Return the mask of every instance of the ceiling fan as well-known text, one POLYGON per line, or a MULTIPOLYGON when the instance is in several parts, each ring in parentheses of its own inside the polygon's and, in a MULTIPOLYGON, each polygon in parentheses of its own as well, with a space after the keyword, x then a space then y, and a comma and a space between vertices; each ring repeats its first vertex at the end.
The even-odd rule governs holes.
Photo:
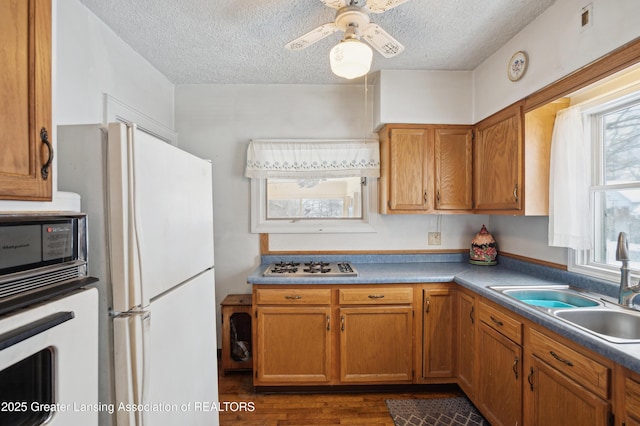
MULTIPOLYGON (((324 24, 294 40, 286 44, 285 48, 294 51, 303 49, 340 30, 345 33, 341 43, 334 47, 331 52, 332 68, 335 73, 347 78, 363 75, 368 72, 371 61, 371 54, 370 49, 365 47, 368 51, 368 64, 365 71, 357 75, 349 77, 338 73, 334 67, 334 55, 339 61, 345 52, 333 52, 345 42, 358 42, 363 39, 387 59, 400 54, 405 47, 401 44, 378 25, 370 21, 369 13, 382 13, 406 2, 409 0, 319 0, 325 5, 337 10, 334 22, 324 24)), ((343 46, 357 47, 362 51, 362 43, 347 43, 343 46)))

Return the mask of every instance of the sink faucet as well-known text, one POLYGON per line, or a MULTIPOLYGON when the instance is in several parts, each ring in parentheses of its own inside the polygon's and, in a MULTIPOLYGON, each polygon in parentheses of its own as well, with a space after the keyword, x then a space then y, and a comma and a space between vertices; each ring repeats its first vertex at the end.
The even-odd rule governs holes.
POLYGON ((628 267, 629 259, 628 238, 626 232, 620 232, 618 238, 616 253, 616 260, 622 262, 621 271, 621 279, 619 293, 618 303, 623 306, 632 307, 633 303, 633 299, 640 291, 640 283, 632 286, 630 284, 630 271, 628 267))

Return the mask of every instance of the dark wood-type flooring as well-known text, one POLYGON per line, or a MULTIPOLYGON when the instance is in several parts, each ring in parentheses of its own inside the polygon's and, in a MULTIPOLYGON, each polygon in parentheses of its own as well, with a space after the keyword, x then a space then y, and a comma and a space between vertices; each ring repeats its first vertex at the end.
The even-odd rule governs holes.
POLYGON ((222 410, 227 406, 227 411, 219 411, 220 426, 240 426, 297 425, 301 426, 324 425, 348 425, 393 426, 393 422, 389 414, 385 403, 385 399, 438 398, 464 395, 456 386, 437 386, 415 392, 405 392, 319 393, 256 393, 252 385, 252 377, 250 372, 228 372, 225 376, 219 370, 219 399, 222 410), (238 410, 242 402, 253 403, 254 411, 238 410))

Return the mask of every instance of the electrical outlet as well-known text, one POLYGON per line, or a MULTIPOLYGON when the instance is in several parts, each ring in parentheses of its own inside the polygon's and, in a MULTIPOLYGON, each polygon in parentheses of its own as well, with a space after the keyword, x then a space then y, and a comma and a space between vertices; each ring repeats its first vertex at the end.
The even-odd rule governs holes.
POLYGON ((441 233, 439 232, 428 232, 428 244, 431 245, 441 245, 441 233))

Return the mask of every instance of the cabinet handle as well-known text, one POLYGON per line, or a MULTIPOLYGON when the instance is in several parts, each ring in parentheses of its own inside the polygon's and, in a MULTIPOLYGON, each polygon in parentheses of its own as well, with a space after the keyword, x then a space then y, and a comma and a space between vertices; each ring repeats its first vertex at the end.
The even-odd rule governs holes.
POLYGON ((492 316, 490 316, 490 319, 497 325, 502 327, 504 325, 502 321, 499 320, 492 316))
POLYGON ((428 296, 425 300, 425 313, 429 313, 430 309, 430 299, 428 296))
POLYGON ((426 190, 425 189, 423 196, 423 203, 426 204, 427 202, 428 195, 426 190))
POLYGON ((534 371, 533 367, 530 367, 530 374, 529 374, 527 379, 529 383, 530 387, 530 390, 533 391, 534 389, 533 379, 534 371))
POLYGON ((516 203, 519 202, 518 191, 518 184, 516 183, 513 191, 513 195, 516 202, 516 203))
POLYGON ((553 351, 549 351, 549 352, 556 360, 565 364, 568 366, 573 367, 573 363, 570 361, 566 359, 562 358, 553 351))
POLYGON ((381 299, 385 297, 384 294, 379 295, 371 294, 373 295, 368 295, 368 298, 373 299, 381 299))
POLYGON ((329 331, 330 331, 330 315, 327 315, 326 317, 327 321, 327 325, 326 330, 329 331))
POLYGON ((341 331, 344 332, 345 328, 345 316, 343 315, 341 315, 341 331))
POLYGON ((439 206, 440 202, 440 190, 438 190, 436 196, 437 203, 439 206))
POLYGON ((475 323, 475 319, 474 317, 475 311, 474 313, 475 308, 473 305, 470 311, 469 315, 471 322, 471 324, 473 324, 475 323))
POLYGON ((285 296, 285 299, 292 300, 298 300, 302 299, 302 296, 298 295, 289 295, 285 296))
POLYGON ((49 175, 49 169, 51 165, 53 158, 53 149, 51 144, 48 138, 48 133, 45 127, 42 127, 40 133, 41 142, 47 147, 48 151, 48 158, 44 165, 42 166, 41 171, 41 175, 43 180, 47 180, 49 175))
POLYGON ((515 357, 514 364, 513 362, 512 369, 513 370, 515 377, 515 379, 518 380, 519 376, 517 366, 518 368, 519 358, 517 357, 515 357))

